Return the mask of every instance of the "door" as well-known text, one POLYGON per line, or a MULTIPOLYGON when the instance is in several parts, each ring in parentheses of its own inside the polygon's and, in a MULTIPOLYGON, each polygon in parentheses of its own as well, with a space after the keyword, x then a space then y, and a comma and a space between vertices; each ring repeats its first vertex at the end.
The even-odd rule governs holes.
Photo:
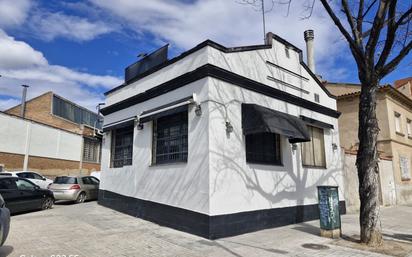
POLYGON ((89 177, 89 178, 92 183, 93 187, 94 197, 94 199, 97 199, 98 197, 99 187, 100 181, 96 178, 92 176, 89 177))
POLYGON ((29 180, 35 184, 42 188, 44 188, 43 178, 39 175, 35 173, 31 172, 22 172, 17 174, 17 176, 20 178, 24 178, 29 180))
POLYGON ((89 177, 83 177, 81 178, 82 182, 82 189, 86 192, 88 201, 89 200, 92 199, 94 199, 94 194, 95 194, 93 189, 94 189, 92 182, 89 177))
POLYGON ((16 183, 16 178, 11 177, 9 178, 4 178, 0 179, 0 193, 2 196, 5 202, 6 207, 10 210, 11 213, 20 212, 18 211, 23 211, 22 204, 22 198, 19 191, 18 191, 16 183))
POLYGON ((26 210, 32 210, 41 208, 44 196, 43 193, 38 190, 38 186, 28 180, 20 178, 19 177, 16 181, 17 188, 20 194, 21 200, 22 205, 23 203, 23 208, 26 210))
POLYGON ((48 183, 44 177, 36 173, 32 172, 31 171, 31 175, 34 177, 31 179, 29 179, 41 188, 46 189, 47 189, 48 183))

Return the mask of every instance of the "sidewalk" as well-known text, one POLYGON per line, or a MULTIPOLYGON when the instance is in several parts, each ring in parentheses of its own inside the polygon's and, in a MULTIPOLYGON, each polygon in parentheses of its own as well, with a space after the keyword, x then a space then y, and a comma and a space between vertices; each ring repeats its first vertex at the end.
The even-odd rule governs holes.
MULTIPOLYGON (((19 215, 12 217, 10 234, 5 245, 0 250, 0 256, 24 256, 49 257, 53 255, 78 255, 78 257, 131 256, 212 256, 220 257, 233 256, 237 257, 272 256, 348 256, 352 257, 363 256, 385 256, 376 253, 349 248, 340 245, 341 240, 335 240, 319 237, 319 222, 315 221, 255 232, 233 237, 212 241, 164 227, 99 206, 95 201, 78 205, 57 205, 54 209, 50 210, 19 215)), ((399 206, 382 209, 382 223, 386 238, 400 240, 412 245, 412 207, 399 206)), ((348 236, 359 234, 358 219, 356 214, 342 216, 343 233, 348 236)))

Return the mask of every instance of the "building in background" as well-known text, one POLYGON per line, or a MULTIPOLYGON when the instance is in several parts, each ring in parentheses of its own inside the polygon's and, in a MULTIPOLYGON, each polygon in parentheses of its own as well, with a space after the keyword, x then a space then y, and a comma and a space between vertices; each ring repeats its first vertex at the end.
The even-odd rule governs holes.
MULTIPOLYGON (((412 203, 412 183, 411 179, 412 149, 412 100, 410 97, 410 90, 411 80, 410 78, 397 85, 399 87, 404 87, 402 93, 394 87, 388 85, 380 87, 377 94, 377 117, 380 130, 377 144, 380 160, 380 200, 383 205, 404 204, 408 204, 412 203), (409 98, 407 94, 409 90, 409 98)), ((360 84, 336 83, 326 83, 325 86, 331 93, 337 97, 337 108, 341 113, 339 120, 339 128, 341 147, 343 147, 346 153, 345 157, 346 189, 346 202, 349 210, 359 208, 358 184, 355 161, 357 151, 359 146, 358 133, 358 117, 360 89, 360 84)))
POLYGON ((268 33, 266 44, 229 48, 208 40, 168 61, 162 48, 127 68, 124 84, 106 93, 106 107, 101 110, 104 117, 104 138, 99 203, 134 216, 209 238, 217 238, 319 218, 317 186, 324 185, 340 186, 340 205, 344 214, 342 166, 339 142, 336 101, 323 86, 316 76, 302 60, 302 51, 278 36, 268 33))
POLYGON ((409 78, 406 78, 395 81, 394 86, 396 88, 401 92, 410 98, 412 98, 412 77, 407 77, 409 78))
POLYGON ((25 107, 24 117, 21 117, 21 105, 16 106, 1 113, 0 132, 0 165, 4 166, 4 170, 33 170, 38 171, 45 175, 53 176, 61 174, 88 174, 92 171, 100 170, 101 138, 100 130, 102 121, 97 114, 66 99, 50 91, 26 102, 25 107))

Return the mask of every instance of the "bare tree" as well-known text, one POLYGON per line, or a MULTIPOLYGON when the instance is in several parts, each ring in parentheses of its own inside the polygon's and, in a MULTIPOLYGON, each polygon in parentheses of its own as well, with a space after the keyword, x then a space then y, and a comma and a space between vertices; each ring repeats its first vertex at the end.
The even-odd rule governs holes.
MULTIPOLYGON (((356 163, 358 171, 360 200, 361 204, 360 211, 361 242, 374 246, 382 243, 382 237, 379 218, 378 175, 379 177, 378 163, 377 140, 379 129, 376 114, 377 92, 381 80, 395 69, 399 64, 410 52, 412 48, 412 1, 406 0, 346 0, 336 1, 320 0, 308 0, 304 10, 309 11, 308 18, 311 14, 314 6, 319 1, 347 42, 358 69, 358 75, 361 86, 359 109, 359 125, 358 132, 359 146, 356 163)), ((265 0, 250 0, 246 3, 260 4, 265 0)), ((282 3, 290 5, 293 0, 278 0, 282 3)))

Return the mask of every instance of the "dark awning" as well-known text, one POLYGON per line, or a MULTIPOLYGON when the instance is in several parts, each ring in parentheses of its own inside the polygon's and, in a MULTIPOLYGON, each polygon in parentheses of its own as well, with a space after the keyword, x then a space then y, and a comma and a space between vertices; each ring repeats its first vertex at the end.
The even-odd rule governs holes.
POLYGON ((334 129, 334 126, 331 124, 322 122, 302 115, 299 117, 306 123, 313 126, 325 129, 334 129))
POLYGON ((194 96, 190 96, 185 98, 163 105, 143 112, 139 115, 139 123, 143 123, 160 118, 169 115, 189 110, 188 109, 188 105, 193 102, 194 102, 193 97, 194 96))
POLYGON ((305 142, 310 141, 310 136, 305 123, 300 119, 294 116, 254 104, 242 104, 242 124, 243 134, 247 135, 250 134, 263 133, 267 132, 271 133, 275 133, 288 137, 290 143, 305 142))
POLYGON ((106 132, 112 130, 123 128, 130 126, 134 126, 134 123, 136 119, 136 116, 135 116, 115 122, 107 124, 106 123, 103 127, 103 132, 106 132))

